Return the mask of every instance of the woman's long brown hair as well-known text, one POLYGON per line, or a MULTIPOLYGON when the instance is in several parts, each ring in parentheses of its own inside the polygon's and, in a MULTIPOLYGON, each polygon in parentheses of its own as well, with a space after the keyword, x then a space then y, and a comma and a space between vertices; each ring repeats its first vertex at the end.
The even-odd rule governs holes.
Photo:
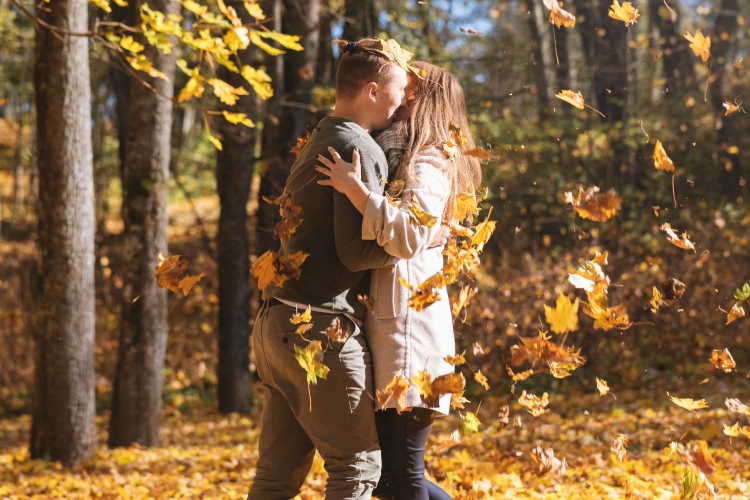
MULTIPOLYGON (((420 152, 434 146, 441 151, 446 141, 451 139, 450 126, 458 127, 468 140, 463 149, 469 151, 475 147, 475 142, 470 132, 463 90, 457 78, 446 70, 425 62, 415 62, 412 66, 425 70, 426 74, 418 89, 411 107, 410 117, 407 122, 408 132, 408 144, 397 173, 396 178, 408 178, 410 174, 410 165, 420 152)), ((452 219, 456 194, 468 190, 472 185, 475 189, 481 182, 481 169, 477 158, 458 152, 450 162, 446 172, 450 185, 450 192, 443 218, 448 221, 452 219)))

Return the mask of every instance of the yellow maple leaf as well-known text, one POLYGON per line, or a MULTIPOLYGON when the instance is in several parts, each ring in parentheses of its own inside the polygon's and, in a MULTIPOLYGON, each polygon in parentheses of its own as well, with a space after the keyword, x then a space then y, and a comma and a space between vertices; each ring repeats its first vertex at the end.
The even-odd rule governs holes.
POLYGON ((657 170, 662 170, 673 173, 675 170, 674 164, 667 154, 661 142, 662 141, 657 140, 654 151, 653 155, 654 165, 657 170))
POLYGON ((740 428, 739 423, 735 423, 732 427, 729 426, 725 424, 723 424, 723 433, 731 438, 732 437, 738 437, 740 433, 740 428))
POLYGON ((309 323, 312 318, 310 305, 301 313, 295 313, 290 319, 291 324, 309 323))
POLYGON ((562 90, 560 93, 556 94, 556 97, 580 109, 584 109, 584 98, 581 92, 574 92, 571 90, 562 90))
MULTIPOLYGON (((373 50, 374 51, 384 56, 389 60, 394 62, 407 72, 413 71, 408 63, 414 54, 402 48, 396 40, 390 39, 388 40, 378 39, 378 48, 373 50)), ((420 75, 416 73, 418 77, 420 75)))
POLYGON ((600 396, 603 396, 607 394, 610 390, 606 381, 602 380, 597 377, 596 380, 596 385, 598 390, 600 394, 600 396))
POLYGON ((555 310, 545 304, 544 307, 546 320, 551 326, 551 330, 555 333, 562 334, 578 330, 578 314, 579 301, 577 298, 573 304, 566 295, 560 293, 557 299, 555 310))
POLYGON ((479 209, 478 204, 481 200, 481 197, 477 197, 473 184, 467 191, 457 194, 454 203, 454 218, 459 221, 463 221, 469 217, 479 215, 479 209))
POLYGON ((255 126, 254 122, 248 118, 245 113, 231 113, 227 111, 223 111, 223 115, 226 120, 232 123, 237 124, 241 124, 246 126, 250 128, 254 128, 255 126))
POLYGON ((453 315, 457 317, 462 309, 467 305, 469 300, 473 297, 477 290, 476 288, 471 288, 468 284, 460 290, 458 299, 451 304, 451 310, 453 315))
POLYGON ((489 390, 489 386, 487 377, 481 373, 481 370, 478 370, 474 375, 475 381, 478 383, 487 390, 489 390))
POLYGON ((608 13, 610 17, 616 20, 624 22, 627 25, 632 25, 636 23, 639 16, 640 15, 638 9, 634 8, 631 2, 624 1, 622 5, 619 4, 618 0, 613 0, 613 2, 608 13))
POLYGON ((408 201, 408 207, 411 215, 410 222, 415 226, 424 225, 431 229, 435 225, 439 218, 430 214, 423 209, 416 198, 413 198, 408 201))
POLYGON ((205 81, 213 87, 214 93, 220 100, 221 102, 231 106, 235 104, 240 96, 250 94, 242 87, 238 87, 236 88, 222 80, 216 78, 212 78, 205 81))
POLYGON ((541 398, 538 397, 531 393, 527 394, 524 390, 519 398, 518 403, 522 406, 527 407, 529 413, 536 417, 549 412, 549 409, 544 408, 549 405, 548 394, 545 392, 541 398))
POLYGON ((403 411, 407 408, 406 401, 406 395, 410 386, 410 382, 400 373, 395 374, 383 390, 376 389, 376 399, 381 408, 388 404, 391 400, 396 399, 396 407, 398 411, 403 411))
POLYGON ((678 398, 671 396, 669 396, 673 403, 683 408, 692 411, 699 409, 709 408, 704 398, 697 401, 690 398, 678 398))
POLYGON ((432 378, 431 374, 425 371, 419 370, 417 375, 411 377, 411 381, 416 387, 419 393, 423 400, 427 400, 433 396, 432 389, 432 378))
POLYGON ((301 251, 296 252, 287 256, 280 255, 276 252, 269 250, 259 257, 251 269, 251 275, 255 277, 258 281, 258 287, 262 290, 272 283, 282 288, 285 281, 289 279, 298 279, 301 274, 300 267, 309 255, 301 251))
POLYGON ((202 83, 205 79, 199 75, 195 75, 190 78, 185 86, 181 90, 178 96, 178 102, 182 102, 190 100, 193 96, 199 99, 202 97, 204 91, 204 87, 202 83))
POLYGON ((696 29, 695 35, 690 35, 690 33, 686 31, 685 37, 690 43, 690 47, 697 57, 701 57, 702 61, 705 62, 710 58, 710 53, 711 41, 710 37, 706 37, 702 34, 700 29, 696 29))
POLYGON ((310 384, 316 385, 319 378, 326 379, 329 369, 323 362, 324 357, 321 343, 318 339, 309 343, 304 349, 295 344, 294 346, 295 352, 295 356, 300 366, 305 370, 308 387, 308 394, 310 401, 310 411, 312 411, 312 400, 310 392, 310 384))
POLYGON ((480 252, 483 250, 483 246, 488 242, 494 231, 497 223, 489 220, 489 213, 487 218, 476 226, 475 231, 470 244, 480 252))
POLYGON ((450 364, 454 366, 459 366, 466 363, 466 360, 463 354, 457 354, 455 355, 449 355, 444 358, 445 361, 450 364))
POLYGON ((616 215, 621 206, 622 198, 618 197, 613 189, 602 194, 598 194, 599 188, 595 186, 584 191, 579 186, 579 193, 577 197, 573 197, 572 192, 565 192, 565 196, 566 202, 572 204, 577 214, 583 218, 600 222, 604 222, 616 215))
POLYGON ((722 370, 726 373, 730 373, 736 366, 736 363, 727 348, 721 350, 715 349, 712 351, 712 355, 709 362, 717 368, 722 370))
POLYGON ((247 48, 250 43, 249 33, 247 28, 240 26, 228 29, 224 34, 223 39, 227 47, 234 52, 247 48))

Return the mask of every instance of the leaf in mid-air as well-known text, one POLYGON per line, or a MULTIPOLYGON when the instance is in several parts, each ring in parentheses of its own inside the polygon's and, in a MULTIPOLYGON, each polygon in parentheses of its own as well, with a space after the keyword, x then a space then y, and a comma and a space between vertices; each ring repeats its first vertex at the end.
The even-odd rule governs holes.
POLYGON ((469 435, 478 432, 481 425, 481 423, 475 413, 471 412, 466 412, 466 414, 460 414, 461 417, 464 423, 464 434, 469 435))
POLYGON ((302 323, 309 323, 312 318, 310 305, 301 313, 296 313, 290 318, 290 322, 296 325, 302 323))
POLYGON ((697 401, 690 398, 678 398, 671 396, 669 396, 673 403, 683 408, 688 410, 693 411, 700 409, 708 408, 707 402, 703 399, 697 401))
POLYGON ((531 455, 532 459, 538 468, 537 473, 540 476, 550 472, 557 475, 562 475, 566 472, 567 466, 565 458, 561 460, 555 457, 552 447, 544 449, 540 446, 537 446, 532 450, 531 455))
POLYGON ((381 407, 384 407, 389 401, 394 400, 396 401, 396 407, 398 411, 404 411, 407 407, 405 398, 411 383, 400 373, 395 374, 383 390, 376 389, 376 400, 381 407))
POLYGON ((408 201, 408 205, 411 217, 410 222, 415 226, 424 225, 431 229, 437 222, 438 218, 432 215, 423 209, 416 198, 413 198, 408 201))
POLYGON ((661 142, 662 141, 657 140, 654 151, 653 155, 654 165, 657 170, 661 170, 673 173, 675 172, 674 164, 667 154, 661 142))
POLYGON ((697 57, 701 57, 702 61, 705 62, 709 59, 711 55, 710 53, 711 41, 710 37, 706 37, 702 34, 700 29, 696 29, 695 35, 690 35, 690 33, 686 31, 685 37, 690 43, 690 47, 697 57))
POLYGON ((680 237, 671 227, 669 223, 664 223, 659 229, 667 233, 668 241, 680 248, 688 250, 692 249, 695 253, 696 251, 694 244, 689 240, 686 232, 680 237))
POLYGON ((606 381, 602 380, 597 377, 596 382, 597 388, 600 394, 600 396, 603 396, 609 393, 610 389, 606 381))
POLYGON ((574 15, 562 8, 562 2, 558 2, 558 0, 543 0, 545 6, 550 9, 549 20, 550 23, 558 27, 567 27, 571 28, 575 26, 576 20, 574 15))
POLYGON ((735 290, 734 294, 734 298, 739 301, 747 301, 750 297, 750 285, 746 282, 742 287, 735 290))
POLYGON ((613 2, 608 13, 610 17, 616 20, 624 22, 628 26, 635 24, 640 14, 639 13, 638 9, 634 8, 631 2, 624 1, 621 6, 617 0, 613 0, 613 2))
POLYGON ((581 92, 574 92, 571 90, 563 90, 555 96, 579 109, 584 109, 584 98, 581 92))
POLYGON ((175 292, 179 292, 179 277, 187 268, 188 262, 181 259, 181 255, 173 255, 165 259, 161 253, 159 255, 159 264, 155 271, 158 286, 175 292))
POLYGON ((721 350, 715 349, 712 351, 712 355, 709 362, 717 368, 722 370, 726 373, 730 373, 736 366, 736 363, 727 348, 721 350))
POLYGON ((563 334, 578 330, 578 314, 579 300, 577 299, 572 303, 566 295, 560 293, 557 299, 555 308, 553 309, 545 304, 544 307, 546 320, 551 326, 551 330, 557 334, 563 334))
POLYGON ((727 314, 727 320, 725 324, 727 325, 745 316, 746 314, 744 308, 737 303, 736 302, 727 314))
POLYGON ((601 222, 605 222, 617 214, 621 206, 622 198, 618 197, 613 189, 601 194, 596 194, 600 191, 597 185, 589 188, 585 191, 579 187, 579 193, 575 198, 571 192, 565 192, 566 203, 572 204, 577 214, 585 219, 601 222))
POLYGON ((548 395, 546 391, 541 398, 538 397, 531 393, 527 394, 524 390, 518 400, 519 404, 528 408, 529 413, 536 417, 549 412, 549 409, 544 408, 549 404, 548 395))

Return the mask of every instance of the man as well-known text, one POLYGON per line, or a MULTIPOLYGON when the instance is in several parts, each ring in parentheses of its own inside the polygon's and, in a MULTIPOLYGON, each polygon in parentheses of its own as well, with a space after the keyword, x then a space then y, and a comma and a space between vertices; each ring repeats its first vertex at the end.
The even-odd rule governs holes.
POLYGON ((367 296, 369 289, 369 270, 392 264, 395 260, 373 241, 363 241, 361 235, 362 217, 345 196, 329 187, 317 185, 318 175, 314 168, 318 155, 328 155, 329 145, 350 161, 355 148, 360 152, 363 181, 372 192, 382 194, 388 171, 385 155, 369 134, 388 127, 397 109, 406 104, 407 70, 406 62, 411 55, 392 41, 365 39, 358 42, 339 42, 342 55, 337 71, 335 111, 319 123, 293 165, 285 190, 295 205, 301 207, 301 223, 289 240, 281 243, 280 256, 302 251, 309 255, 302 265, 299 280, 288 279, 281 288, 270 284, 263 292, 263 302, 254 326, 253 343, 259 375, 263 382, 265 397, 256 476, 247 499, 291 499, 297 495, 311 466, 315 449, 322 455, 328 475, 326 499, 369 499, 380 475, 380 453, 374 416, 373 389, 370 353, 359 326, 368 311, 357 295, 367 296), (330 370, 326 378, 311 386, 295 354, 310 345, 311 341, 320 341, 324 351, 322 362, 330 370), (311 329, 300 336, 289 319, 310 306, 312 311, 311 329), (340 326, 339 337, 330 340, 325 331, 336 332, 340 326))

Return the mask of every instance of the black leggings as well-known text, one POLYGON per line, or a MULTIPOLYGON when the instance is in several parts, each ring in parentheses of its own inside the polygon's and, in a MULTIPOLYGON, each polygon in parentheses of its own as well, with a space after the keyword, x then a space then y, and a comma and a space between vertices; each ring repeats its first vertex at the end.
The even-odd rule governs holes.
POLYGON ((435 411, 425 408, 413 408, 409 411, 398 414, 395 408, 390 408, 376 412, 376 421, 382 456, 383 467, 380 481, 374 493, 375 498, 394 500, 453 500, 440 486, 424 478, 424 455, 426 442, 435 417, 435 411))

